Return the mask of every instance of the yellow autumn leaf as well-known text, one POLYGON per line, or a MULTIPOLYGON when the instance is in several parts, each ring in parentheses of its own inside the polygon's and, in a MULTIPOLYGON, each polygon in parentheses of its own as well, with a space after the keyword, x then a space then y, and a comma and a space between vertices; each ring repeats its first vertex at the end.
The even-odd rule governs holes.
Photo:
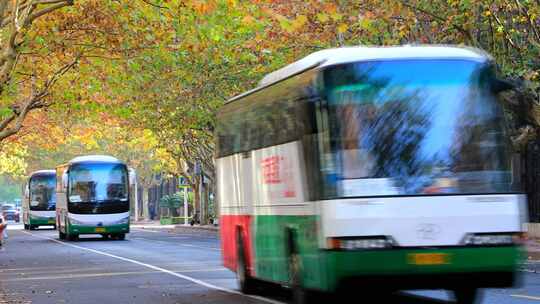
POLYGON ((254 23, 255 21, 255 20, 252 16, 248 15, 243 18, 242 19, 242 23, 247 24, 245 25, 250 25, 254 23))
POLYGON ((318 13, 317 16, 317 20, 322 23, 325 23, 330 19, 328 15, 323 13, 318 13))
POLYGON ((300 15, 295 18, 295 19, 292 23, 292 28, 295 30, 297 30, 303 27, 304 25, 308 20, 308 18, 304 15, 300 15))
POLYGON ((348 25, 344 23, 342 23, 338 25, 337 29, 338 33, 345 33, 348 29, 348 25))

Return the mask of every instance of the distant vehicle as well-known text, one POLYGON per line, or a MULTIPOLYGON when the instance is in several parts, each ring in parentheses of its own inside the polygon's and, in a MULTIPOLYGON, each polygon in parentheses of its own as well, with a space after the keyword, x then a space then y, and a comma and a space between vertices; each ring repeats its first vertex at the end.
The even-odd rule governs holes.
POLYGON ((451 289, 458 303, 474 303, 479 288, 509 287, 514 284, 521 256, 522 224, 526 217, 525 198, 512 175, 511 150, 498 92, 509 89, 507 82, 497 79, 492 58, 476 49, 436 46, 407 46, 403 47, 350 47, 317 52, 264 77, 257 88, 229 100, 217 113, 216 163, 223 261, 225 266, 236 272, 242 292, 255 292, 260 280, 291 286, 296 303, 309 302, 315 291, 333 292, 342 288, 358 290, 451 289))
POLYGON ((76 240, 82 234, 101 234, 105 239, 109 237, 122 240, 129 231, 130 210, 129 193, 129 179, 128 168, 124 163, 113 157, 100 155, 76 157, 68 163, 57 167, 56 171, 57 183, 56 191, 57 195, 56 213, 58 230, 60 239, 76 240))
POLYGON ((1 213, 0 214, 0 249, 3 244, 3 239, 5 235, 4 230, 5 230, 7 226, 7 222, 1 213))
POLYGON ((19 213, 15 207, 15 205, 9 204, 5 204, 0 207, 1 212, 3 216, 6 221, 13 221, 18 222, 20 221, 20 217, 19 213))
POLYGON ((31 173, 26 185, 22 207, 23 221, 25 230, 33 230, 41 226, 51 225, 56 229, 56 194, 55 190, 56 182, 56 170, 41 170, 31 173))

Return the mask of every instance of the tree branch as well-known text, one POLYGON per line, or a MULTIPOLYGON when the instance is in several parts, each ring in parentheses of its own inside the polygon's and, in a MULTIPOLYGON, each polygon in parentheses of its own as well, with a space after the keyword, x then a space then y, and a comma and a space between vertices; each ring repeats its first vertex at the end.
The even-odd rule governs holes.
MULTIPOLYGON (((414 5, 409 3, 407 0, 400 0, 401 3, 405 6, 415 11, 417 11, 429 16, 442 22, 447 22, 448 20, 447 19, 437 15, 434 13, 414 5)), ((462 33, 470 42, 476 45, 477 44, 471 32, 470 32, 461 26, 457 25, 458 24, 451 23, 450 25, 455 29, 462 33)))
POLYGON ((42 88, 25 102, 23 103, 22 107, 14 106, 12 115, 0 123, 0 142, 15 134, 23 127, 23 123, 28 113, 32 110, 49 106, 51 104, 42 103, 43 99, 49 95, 51 88, 55 85, 59 78, 76 65, 78 61, 79 57, 77 57, 72 61, 65 65, 55 72, 45 83, 42 88), (7 127, 14 122, 13 126, 9 128, 7 127))
POLYGON ((170 9, 167 7, 158 5, 150 2, 146 0, 140 0, 147 4, 160 9, 170 9))
POLYGON ((63 0, 62 2, 52 5, 49 6, 45 8, 30 15, 25 21, 25 25, 29 25, 30 24, 36 19, 42 16, 52 12, 63 7, 73 5, 73 0, 63 0))

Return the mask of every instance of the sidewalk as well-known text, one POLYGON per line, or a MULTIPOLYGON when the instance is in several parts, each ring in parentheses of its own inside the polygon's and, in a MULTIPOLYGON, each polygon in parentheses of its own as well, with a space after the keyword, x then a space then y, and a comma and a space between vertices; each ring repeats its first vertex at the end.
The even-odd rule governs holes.
POLYGON ((530 239, 526 241, 527 259, 529 260, 540 261, 540 240, 536 239, 530 239))

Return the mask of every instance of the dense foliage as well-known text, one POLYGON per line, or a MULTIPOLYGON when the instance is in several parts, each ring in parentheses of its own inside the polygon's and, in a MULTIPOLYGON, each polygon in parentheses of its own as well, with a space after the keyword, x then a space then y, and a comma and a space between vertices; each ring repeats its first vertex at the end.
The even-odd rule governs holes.
POLYGON ((16 175, 40 168, 50 168, 78 154, 99 153, 113 154, 129 162, 139 173, 147 187, 153 183, 155 173, 166 173, 184 176, 194 189, 195 201, 199 201, 200 177, 194 174, 197 165, 213 186, 213 133, 216 109, 227 99, 253 87, 263 75, 319 49, 349 45, 390 45, 415 43, 467 45, 483 49, 494 56, 504 77, 519 81, 519 93, 506 96, 508 113, 514 124, 512 136, 517 148, 540 133, 540 3, 536 0, 492 0, 488 1, 452 0, 381 0, 347 1, 260 0, 248 1, 226 0, 145 0, 123 1, 104 0, 50 1, 28 0, 24 1, 5 1, 0 6, 1 26, 0 89, 0 139, 1 143, 0 166, 2 173, 16 175), (16 12, 22 12, 25 22, 13 17, 16 12))

